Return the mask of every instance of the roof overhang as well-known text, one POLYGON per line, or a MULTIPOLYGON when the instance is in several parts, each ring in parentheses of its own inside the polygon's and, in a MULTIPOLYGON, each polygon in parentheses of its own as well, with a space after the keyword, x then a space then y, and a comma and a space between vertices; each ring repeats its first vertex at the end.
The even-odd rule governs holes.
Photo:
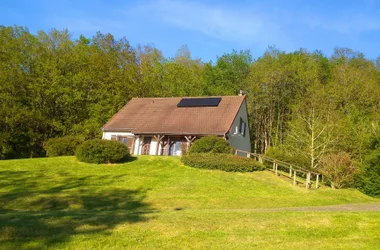
POLYGON ((104 132, 129 132, 134 133, 132 132, 136 129, 132 128, 116 128, 108 129, 103 127, 100 129, 104 132))
POLYGON ((178 132, 136 132, 133 134, 138 135, 163 135, 180 136, 186 136, 190 135, 195 136, 205 136, 210 135, 223 136, 226 134, 222 132, 218 133, 202 133, 178 132))

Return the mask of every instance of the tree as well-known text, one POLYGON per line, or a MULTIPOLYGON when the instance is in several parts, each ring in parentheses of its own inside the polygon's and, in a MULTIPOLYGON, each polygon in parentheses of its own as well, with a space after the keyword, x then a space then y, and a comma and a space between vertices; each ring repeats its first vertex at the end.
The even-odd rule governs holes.
POLYGON ((320 163, 319 171, 328 179, 332 188, 341 188, 348 185, 353 179, 356 172, 356 169, 350 157, 347 153, 340 153, 336 154, 329 154, 321 158, 320 163))
POLYGON ((222 56, 217 58, 216 66, 214 66, 210 63, 206 64, 204 75, 205 80, 207 89, 206 90, 207 95, 234 95, 238 93, 243 87, 243 83, 248 75, 250 71, 250 66, 252 62, 252 57, 249 50, 242 51, 238 52, 233 49, 232 53, 222 55, 222 56))
POLYGON ((292 110, 292 106, 296 105, 305 93, 307 88, 320 83, 322 78, 327 76, 322 74, 325 65, 321 61, 325 62, 325 58, 321 55, 311 54, 304 50, 302 50, 287 54, 271 46, 263 56, 253 63, 249 74, 245 82, 244 88, 248 93, 248 105, 251 129, 253 138, 252 137, 254 151, 260 153, 265 153, 268 148, 272 146, 277 146, 284 143, 285 135, 288 129, 287 124, 291 118, 292 110))
POLYGON ((308 167, 311 169, 315 169, 318 167, 320 159, 332 148, 333 144, 336 140, 333 136, 333 132, 335 124, 334 119, 335 114, 333 113, 331 103, 329 103, 328 96, 324 95, 323 90, 313 90, 294 107, 293 114, 293 118, 289 123, 288 143, 291 145, 294 150, 302 154, 308 162, 308 167))

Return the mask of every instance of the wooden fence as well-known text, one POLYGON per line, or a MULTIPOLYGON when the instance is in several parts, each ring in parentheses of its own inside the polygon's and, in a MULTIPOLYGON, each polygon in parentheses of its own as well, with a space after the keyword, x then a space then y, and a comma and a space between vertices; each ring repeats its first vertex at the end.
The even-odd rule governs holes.
POLYGON ((264 164, 268 162, 272 164, 272 169, 268 169, 272 171, 278 176, 282 175, 289 178, 293 180, 293 185, 296 185, 303 182, 297 181, 297 173, 299 177, 305 178, 305 185, 306 189, 312 188, 312 177, 315 177, 315 188, 318 189, 319 187, 319 180, 320 176, 323 177, 320 173, 308 170, 290 163, 278 160, 264 155, 236 149, 235 151, 235 155, 239 155, 239 153, 245 155, 250 158, 253 158, 259 162, 264 164), (278 169, 279 166, 286 170, 290 174, 285 174, 278 169))

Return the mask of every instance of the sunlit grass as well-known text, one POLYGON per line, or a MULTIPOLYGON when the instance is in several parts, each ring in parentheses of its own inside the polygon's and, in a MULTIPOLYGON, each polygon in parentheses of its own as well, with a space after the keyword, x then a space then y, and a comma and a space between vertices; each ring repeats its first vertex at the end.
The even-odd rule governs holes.
POLYGON ((265 211, 261 209, 275 208, 331 205, 336 204, 380 202, 353 189, 335 190, 325 187, 318 190, 307 190, 302 186, 293 187, 291 180, 280 178, 269 172, 239 173, 195 169, 185 166, 175 157, 157 157, 141 156, 137 160, 123 164, 100 165, 80 163, 73 157, 69 157, 0 161, 0 247, 7 249, 29 248, 36 249, 47 247, 68 249, 151 248, 217 248, 221 249, 230 248, 244 249, 249 248, 306 248, 319 249, 342 248, 346 249, 371 248, 380 245, 380 239, 377 235, 380 230, 380 216, 378 212, 361 212, 265 211))

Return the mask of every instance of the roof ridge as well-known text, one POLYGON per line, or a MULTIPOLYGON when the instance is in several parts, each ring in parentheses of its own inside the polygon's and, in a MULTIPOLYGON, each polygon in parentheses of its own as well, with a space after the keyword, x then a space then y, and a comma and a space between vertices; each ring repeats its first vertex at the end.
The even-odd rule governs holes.
POLYGON ((216 95, 214 96, 187 96, 169 97, 132 97, 131 100, 134 99, 166 99, 183 98, 218 98, 229 97, 233 97, 240 98, 238 97, 243 97, 246 95, 241 96, 235 95, 230 95, 226 96, 220 95, 221 96, 216 95))

